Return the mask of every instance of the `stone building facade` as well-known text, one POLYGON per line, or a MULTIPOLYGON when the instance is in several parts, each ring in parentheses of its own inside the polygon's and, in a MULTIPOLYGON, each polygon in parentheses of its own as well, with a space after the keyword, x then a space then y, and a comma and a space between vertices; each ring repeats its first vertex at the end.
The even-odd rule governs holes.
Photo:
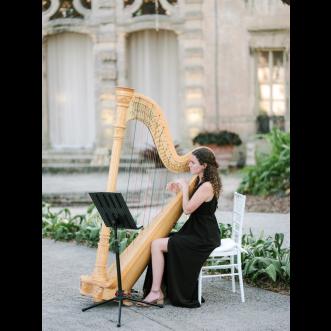
POLYGON ((43 151, 69 151, 73 153, 85 150, 93 152, 99 148, 111 147, 115 102, 114 91, 116 86, 130 86, 155 100, 164 110, 175 140, 189 148, 193 136, 203 130, 227 129, 238 133, 244 142, 250 141, 257 130, 257 116, 262 113, 285 120, 284 130, 289 130, 290 120, 289 98, 290 20, 290 7, 279 0, 70 0, 43 0, 43 26, 42 30, 43 46, 43 151))

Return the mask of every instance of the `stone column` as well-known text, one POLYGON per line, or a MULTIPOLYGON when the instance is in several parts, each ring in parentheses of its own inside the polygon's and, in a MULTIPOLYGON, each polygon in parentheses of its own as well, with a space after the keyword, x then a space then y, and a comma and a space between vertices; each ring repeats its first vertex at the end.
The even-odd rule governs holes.
POLYGON ((192 142, 191 140, 197 133, 203 129, 205 122, 209 120, 206 116, 205 97, 206 82, 205 77, 204 46, 204 32, 202 24, 203 18, 202 5, 202 1, 196 1, 193 3, 187 3, 185 10, 185 22, 183 34, 180 37, 179 42, 183 48, 183 63, 182 67, 184 80, 183 85, 183 104, 184 116, 186 124, 186 133, 183 140, 187 143, 184 145, 192 146, 192 142))

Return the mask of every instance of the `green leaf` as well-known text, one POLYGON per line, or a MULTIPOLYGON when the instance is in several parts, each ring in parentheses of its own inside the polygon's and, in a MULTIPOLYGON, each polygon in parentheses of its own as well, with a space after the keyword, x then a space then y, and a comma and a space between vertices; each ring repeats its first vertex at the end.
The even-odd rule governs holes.
POLYGON ((265 269, 265 273, 275 282, 277 277, 277 274, 275 266, 272 264, 271 264, 265 269))
POLYGON ((126 237, 125 239, 123 239, 120 243, 120 245, 119 250, 121 254, 125 249, 127 246, 127 241, 128 241, 126 237))

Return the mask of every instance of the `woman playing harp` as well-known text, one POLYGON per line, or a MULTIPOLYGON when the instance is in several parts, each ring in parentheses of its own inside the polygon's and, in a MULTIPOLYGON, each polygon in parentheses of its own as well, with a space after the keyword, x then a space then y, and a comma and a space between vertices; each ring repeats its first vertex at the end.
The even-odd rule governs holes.
POLYGON ((143 288, 145 297, 144 301, 151 303, 163 303, 164 294, 162 288, 166 290, 168 298, 173 305, 191 308, 200 307, 198 299, 198 278, 201 267, 212 251, 220 245, 220 234, 215 214, 221 187, 221 181, 217 170, 218 166, 212 151, 204 146, 193 151, 189 160, 190 173, 197 176, 192 196, 189 199, 188 185, 184 178, 167 184, 167 190, 177 193, 181 190, 183 194, 182 199, 182 205, 184 213, 191 216, 178 232, 167 237, 154 240, 151 246, 152 257, 147 272, 143 288))
MULTIPOLYGON (((107 186, 107 192, 117 192, 117 178, 119 173, 120 157, 127 123, 141 122, 148 128, 163 164, 170 171, 176 173, 189 171, 188 163, 192 153, 188 153, 184 155, 178 155, 172 140, 168 126, 160 108, 153 100, 141 94, 137 93, 132 89, 123 87, 116 87, 116 118, 114 127, 113 144, 107 186)), ((156 239, 167 237, 183 212, 182 195, 187 190, 178 183, 170 185, 169 189, 176 191, 176 187, 181 190, 167 202, 158 213, 153 216, 151 220, 143 221, 144 229, 140 231, 136 238, 120 255, 122 281, 122 286, 125 293, 129 293, 145 269, 149 262, 151 254, 151 243, 156 239)), ((92 297, 97 302, 113 298, 117 290, 116 264, 114 262, 108 269, 107 262, 109 250, 110 229, 102 224, 94 269, 92 274, 80 276, 80 293, 92 297)), ((195 177, 191 179, 188 189, 191 195, 194 188, 195 177)), ((200 165, 208 164, 212 161, 199 160, 200 165)), ((208 177, 208 166, 204 175, 208 177)), ((215 193, 218 198, 218 192, 216 187, 215 193)), ((202 192, 197 186, 196 191, 202 192)), ((142 215, 145 216, 145 207, 142 215)), ((151 195, 153 202, 155 197, 151 195)), ((213 185, 214 181, 209 180, 213 185)), ((194 173, 199 175, 199 171, 194 173)), ((127 178, 131 179, 130 174, 127 178)))

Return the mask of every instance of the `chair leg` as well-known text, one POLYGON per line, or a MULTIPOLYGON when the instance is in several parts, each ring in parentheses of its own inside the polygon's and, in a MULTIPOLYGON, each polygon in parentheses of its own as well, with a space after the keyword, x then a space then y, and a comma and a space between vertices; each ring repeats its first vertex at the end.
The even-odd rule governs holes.
POLYGON ((234 274, 235 270, 233 265, 234 263, 234 257, 232 254, 231 259, 232 268, 231 266, 232 279, 232 292, 235 292, 236 290, 235 282, 235 278, 234 274))
POLYGON ((245 300, 244 294, 243 279, 242 275, 241 258, 241 253, 239 252, 237 256, 238 268, 239 280, 241 295, 241 300, 244 304, 245 300))
POLYGON ((202 270, 201 268, 198 280, 198 299, 200 304, 201 304, 202 290, 202 270))

